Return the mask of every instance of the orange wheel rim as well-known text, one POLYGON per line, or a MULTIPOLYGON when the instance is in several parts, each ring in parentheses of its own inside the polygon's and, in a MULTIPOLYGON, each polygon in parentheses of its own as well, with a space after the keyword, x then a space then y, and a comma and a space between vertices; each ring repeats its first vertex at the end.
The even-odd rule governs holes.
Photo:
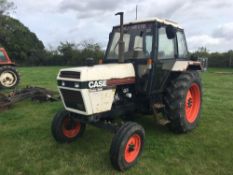
POLYGON ((72 120, 71 118, 67 117, 66 117, 63 122, 62 129, 64 135, 69 138, 73 138, 80 132, 81 126, 80 122, 72 120))
POLYGON ((126 145, 125 150, 125 160, 127 163, 131 163, 138 157, 141 147, 141 138, 138 134, 134 134, 134 135, 130 137, 126 145))
POLYGON ((195 83, 193 83, 187 93, 185 103, 185 108, 186 118, 189 123, 193 123, 196 119, 198 115, 200 109, 201 99, 201 95, 199 86, 195 83))

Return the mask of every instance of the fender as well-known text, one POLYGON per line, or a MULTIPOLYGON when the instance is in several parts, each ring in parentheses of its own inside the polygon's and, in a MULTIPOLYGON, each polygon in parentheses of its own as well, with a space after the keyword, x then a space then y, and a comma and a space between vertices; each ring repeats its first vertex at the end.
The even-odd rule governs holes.
POLYGON ((203 68, 201 62, 197 61, 176 61, 172 63, 163 64, 163 70, 167 70, 175 72, 181 72, 189 70, 201 70, 202 72, 203 68))

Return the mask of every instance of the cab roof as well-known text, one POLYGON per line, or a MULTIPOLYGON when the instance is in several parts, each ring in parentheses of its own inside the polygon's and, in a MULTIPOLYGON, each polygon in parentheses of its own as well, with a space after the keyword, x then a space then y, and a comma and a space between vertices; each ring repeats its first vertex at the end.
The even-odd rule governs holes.
MULTIPOLYGON (((139 24, 143 23, 156 22, 167 25, 171 25, 176 28, 183 29, 179 24, 170 20, 158 18, 159 17, 153 17, 155 18, 151 18, 140 20, 138 20, 126 23, 124 25, 139 24)), ((114 27, 119 27, 119 25, 118 25, 114 27)))

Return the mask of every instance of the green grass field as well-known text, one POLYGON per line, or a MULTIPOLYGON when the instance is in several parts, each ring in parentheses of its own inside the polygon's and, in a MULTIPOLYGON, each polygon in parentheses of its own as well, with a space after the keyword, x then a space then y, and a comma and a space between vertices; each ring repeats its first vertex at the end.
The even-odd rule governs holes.
MULTIPOLYGON (((154 174, 163 175, 167 174, 174 175, 212 175, 217 174, 221 175, 226 174, 231 175, 233 172, 233 74, 224 75, 212 73, 216 71, 233 71, 232 69, 210 69, 208 73, 203 73, 203 82, 204 92, 202 116, 199 127, 190 133, 179 135, 171 133, 167 128, 157 125, 153 116, 139 116, 136 121, 142 124, 146 131, 146 138, 145 149, 141 158, 137 165, 123 174, 154 174)), ((109 159, 109 150, 112 138, 112 134, 100 129, 88 126, 83 138, 71 144, 59 144, 55 142, 51 135, 50 128, 52 118, 57 111, 62 108, 61 102, 49 103, 42 103, 32 102, 28 100, 17 104, 11 109, 0 113, 0 175, 35 175, 39 174, 43 175, 47 174, 56 175, 81 174, 119 174, 111 166, 109 159)), ((20 86, 32 85, 44 87, 56 90, 56 77, 59 67, 35 67, 31 68, 19 68, 22 80, 20 86)))

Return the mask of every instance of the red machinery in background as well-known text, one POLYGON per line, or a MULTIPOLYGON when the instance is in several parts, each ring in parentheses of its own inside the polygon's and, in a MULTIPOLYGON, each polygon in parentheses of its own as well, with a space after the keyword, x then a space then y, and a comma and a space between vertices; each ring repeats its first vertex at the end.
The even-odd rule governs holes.
POLYGON ((12 62, 7 53, 5 49, 4 48, 0 48, 0 88, 12 88, 16 86, 19 82, 19 75, 17 71, 16 70, 16 66, 14 62, 12 62))

